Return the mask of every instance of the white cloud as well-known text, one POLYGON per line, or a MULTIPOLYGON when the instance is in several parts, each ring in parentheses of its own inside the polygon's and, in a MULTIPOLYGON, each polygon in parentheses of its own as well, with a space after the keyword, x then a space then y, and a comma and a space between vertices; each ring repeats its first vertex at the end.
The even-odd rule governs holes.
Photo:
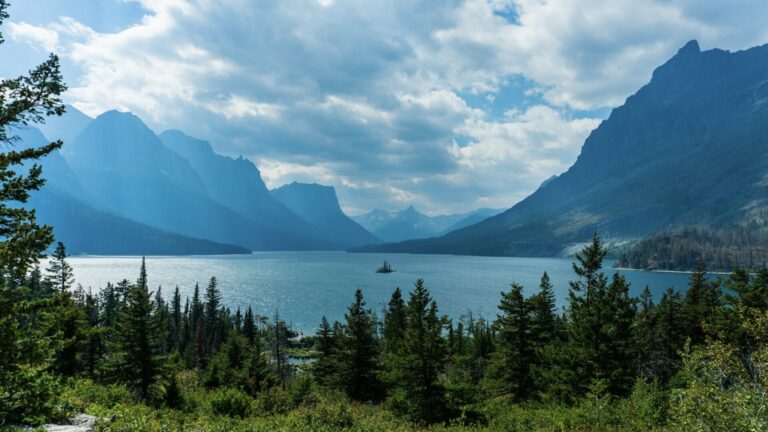
POLYGON ((57 31, 40 27, 34 26, 30 24, 22 22, 18 23, 12 22, 9 25, 10 35, 15 40, 23 40, 34 46, 49 52, 57 51, 59 43, 59 36, 57 31))

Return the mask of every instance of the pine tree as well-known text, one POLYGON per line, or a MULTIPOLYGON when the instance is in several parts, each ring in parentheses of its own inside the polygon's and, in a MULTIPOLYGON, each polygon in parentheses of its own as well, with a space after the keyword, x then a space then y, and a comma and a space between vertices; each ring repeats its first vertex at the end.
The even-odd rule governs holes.
POLYGON ((243 329, 243 333, 246 337, 251 345, 254 345, 257 335, 257 331, 254 314, 250 305, 249 306, 244 316, 243 329))
POLYGON ((530 365, 534 362, 533 337, 531 331, 531 306, 525 299, 523 293, 523 287, 517 283, 513 283, 510 291, 501 293, 502 298, 499 307, 500 313, 497 318, 496 325, 498 329, 498 350, 494 353, 488 373, 489 382, 498 394, 510 394, 514 400, 522 400, 528 397, 532 384, 530 365))
POLYGON ((181 300, 179 288, 180 287, 176 286, 173 297, 171 311, 171 348, 180 352, 184 351, 181 346, 183 326, 183 312, 181 306, 181 300))
POLYGON ((541 346, 550 342, 556 337, 558 330, 558 318, 556 312, 556 303, 554 291, 548 273, 544 272, 541 278, 539 292, 529 299, 531 318, 530 326, 534 344, 541 346))
POLYGON ((55 250, 51 257, 51 260, 49 266, 46 270, 46 282, 56 289, 62 292, 69 290, 73 282, 73 270, 71 266, 67 261, 68 256, 64 245, 62 242, 58 242, 55 250))
POLYGON ((719 283, 711 282, 707 279, 705 270, 700 260, 696 270, 691 276, 688 288, 683 302, 682 313, 682 319, 685 324, 685 334, 691 339, 691 343, 695 345, 704 344, 706 337, 705 323, 711 319, 715 311, 721 304, 719 283))
POLYGON ((626 364, 631 354, 631 325, 635 310, 633 301, 628 297, 628 285, 621 275, 616 274, 609 287, 606 278, 602 271, 602 262, 606 252, 601 243, 599 237, 595 234, 592 243, 576 255, 577 263, 573 264, 574 271, 581 279, 570 283, 568 318, 569 322, 568 335, 573 364, 569 367, 576 371, 573 394, 584 394, 595 380, 606 380, 609 391, 614 394, 623 394, 630 390, 632 374, 627 368, 626 364))
POLYGON ((217 278, 213 277, 210 280, 205 292, 205 310, 204 314, 205 324, 205 331, 207 339, 207 344, 211 353, 218 351, 221 343, 222 337, 219 326, 220 321, 221 293, 218 287, 217 278))
POLYGON ((320 385, 327 386, 335 386, 338 380, 337 376, 339 372, 338 359, 338 353, 340 345, 334 337, 333 331, 326 317, 324 315, 315 336, 315 348, 320 354, 312 369, 315 379, 320 385))
MULTIPOLYGON (((5 424, 36 418, 49 413, 53 406, 53 395, 57 384, 48 372, 50 360, 59 344, 59 339, 50 337, 51 330, 56 324, 51 322, 51 303, 45 294, 28 302, 28 289, 21 286, 53 240, 52 227, 38 224, 35 211, 24 205, 32 192, 40 189, 44 184, 41 165, 29 164, 49 154, 62 146, 61 140, 39 147, 13 151, 12 146, 20 139, 11 133, 14 128, 35 123, 44 123, 47 116, 61 116, 65 110, 60 95, 67 89, 62 82, 58 58, 53 55, 26 75, 0 80, 0 143, 6 151, 0 152, 0 416, 5 424)), ((0 25, 8 18, 8 2, 0 0, 0 25)), ((4 41, 0 33, 0 45, 4 41)))
POLYGON ((84 310, 86 328, 84 332, 86 343, 83 361, 88 376, 94 377, 99 362, 103 354, 103 347, 100 312, 97 298, 89 291, 86 296, 84 310))
POLYGON ((374 401, 380 397, 380 384, 376 372, 378 368, 377 359, 377 348, 374 337, 374 326, 372 320, 372 313, 370 309, 366 309, 362 291, 358 288, 355 293, 355 301, 348 307, 348 311, 345 316, 347 321, 344 347, 341 357, 344 387, 349 397, 358 401, 374 401))
POLYGON ((445 390, 438 379, 445 367, 446 351, 442 335, 442 323, 437 314, 437 305, 432 299, 422 279, 418 279, 410 293, 407 309, 407 323, 401 351, 396 363, 397 387, 393 399, 394 408, 414 421, 424 423, 430 423, 442 420, 446 417, 446 405, 445 390))
POLYGON ((126 305, 123 311, 119 314, 117 324, 117 349, 118 357, 116 370, 121 381, 126 383, 137 390, 140 397, 144 400, 150 396, 150 392, 160 373, 161 363, 158 344, 156 322, 153 318, 153 304, 147 284, 146 262, 143 257, 139 280, 128 290, 126 305))
POLYGON ((387 307, 384 319, 383 333, 383 344, 382 348, 385 353, 396 353, 398 350, 403 338, 406 325, 406 309, 400 288, 396 288, 392 295, 387 307))

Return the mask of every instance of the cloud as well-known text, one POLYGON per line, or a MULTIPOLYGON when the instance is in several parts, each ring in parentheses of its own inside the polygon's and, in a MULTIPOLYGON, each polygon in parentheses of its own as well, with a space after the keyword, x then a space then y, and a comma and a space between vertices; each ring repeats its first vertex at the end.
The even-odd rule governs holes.
MULTIPOLYGON (((138 21, 113 32, 99 32, 69 17, 44 26, 12 24, 13 38, 57 50, 83 74, 70 80, 69 100, 92 115, 114 108, 136 112, 155 129, 177 128, 210 141, 219 152, 244 155, 257 163, 270 186, 298 180, 336 185, 343 207, 358 212, 375 207, 398 208, 412 203, 429 212, 465 211, 478 206, 509 207, 550 176, 564 171, 575 159, 583 140, 601 119, 578 114, 616 106, 650 79, 651 72, 689 39, 698 38, 703 46, 739 49, 768 42, 768 4, 761 0, 741 0, 724 5, 715 0, 509 0, 475 0, 362 2, 350 0, 266 0, 256 6, 248 0, 138 0, 147 13, 138 21), (509 82, 522 83, 513 94, 509 82)), ((54 0, 33 0, 43 5, 54 0)))
POLYGON ((41 48, 49 52, 58 50, 59 38, 58 32, 54 30, 35 26, 24 22, 18 23, 11 22, 9 25, 10 35, 15 40, 22 40, 27 42, 32 46, 41 48))

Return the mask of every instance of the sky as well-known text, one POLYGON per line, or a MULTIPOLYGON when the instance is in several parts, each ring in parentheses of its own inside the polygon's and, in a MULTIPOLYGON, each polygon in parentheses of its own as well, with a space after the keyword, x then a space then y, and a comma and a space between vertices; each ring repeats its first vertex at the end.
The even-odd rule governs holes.
POLYGON ((720 48, 734 51, 768 43, 768 3, 764 0, 436 0, 430 1, 276 0, 14 0, 9 10, 11 17, 2 29, 6 40, 0 51, 2 77, 24 72, 52 52, 60 55, 68 89, 65 100, 93 117, 110 109, 135 112, 154 130, 177 129, 210 142, 218 153, 247 157, 258 166, 269 188, 296 181, 333 185, 346 212, 355 215, 376 208, 398 210, 412 204, 427 214, 462 212, 481 207, 508 208, 529 194, 549 177, 563 172, 574 162, 586 137, 616 107, 648 81, 653 71, 693 38, 705 49, 720 48))

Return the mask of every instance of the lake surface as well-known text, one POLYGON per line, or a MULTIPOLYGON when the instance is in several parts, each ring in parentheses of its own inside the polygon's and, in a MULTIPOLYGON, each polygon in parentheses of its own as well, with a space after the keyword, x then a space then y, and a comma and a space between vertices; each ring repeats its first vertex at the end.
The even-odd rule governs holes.
MULTIPOLYGON (((152 289, 162 286, 165 298, 172 295, 175 285, 180 288, 182 298, 192 295, 195 283, 199 283, 202 293, 211 276, 217 276, 225 305, 232 308, 252 306, 256 314, 273 316, 276 311, 298 331, 311 332, 317 327, 323 314, 330 320, 342 320, 356 288, 362 288, 368 305, 380 315, 396 286, 408 292, 417 278, 423 278, 437 303, 440 312, 456 319, 471 313, 489 318, 495 318, 501 291, 507 291, 511 282, 523 283, 527 294, 536 293, 542 272, 547 271, 552 280, 560 307, 567 301, 568 281, 576 279, 571 267, 572 259, 554 258, 524 258, 391 254, 361 254, 338 252, 273 252, 239 256, 147 257, 148 280, 152 289), (374 273, 386 258, 396 271, 389 274, 374 273)), ((135 281, 138 275, 141 259, 136 257, 70 257, 76 282, 96 292, 110 282, 115 283, 123 279, 135 281)), ((668 287, 685 291, 689 274, 620 270, 631 284, 631 295, 638 295, 647 284, 657 301, 668 287)), ((612 274, 615 270, 607 267, 606 272, 612 274)))

